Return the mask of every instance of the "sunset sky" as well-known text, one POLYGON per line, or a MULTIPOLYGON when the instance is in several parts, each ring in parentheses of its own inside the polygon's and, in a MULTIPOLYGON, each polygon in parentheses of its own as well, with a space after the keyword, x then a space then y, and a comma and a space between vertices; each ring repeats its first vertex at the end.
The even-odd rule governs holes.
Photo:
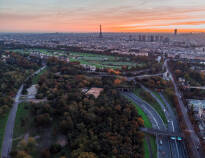
POLYGON ((103 31, 108 32, 138 32, 142 31, 153 32, 155 31, 164 32, 172 31, 176 28, 182 32, 198 31, 205 32, 205 0, 0 0, 0 32, 94 32, 98 31, 99 24, 103 24, 103 31))

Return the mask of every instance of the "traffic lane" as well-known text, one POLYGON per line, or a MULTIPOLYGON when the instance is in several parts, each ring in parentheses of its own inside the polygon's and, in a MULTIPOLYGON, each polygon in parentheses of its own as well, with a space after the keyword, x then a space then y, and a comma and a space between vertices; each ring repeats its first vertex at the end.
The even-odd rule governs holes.
POLYGON ((128 94, 125 94, 124 92, 125 97, 126 96, 133 101, 141 108, 142 108, 143 112, 144 111, 151 122, 153 128, 158 129, 159 129, 159 125, 157 121, 152 113, 153 112, 148 111, 150 110, 145 107, 147 106, 143 106, 143 104, 128 94))
POLYGON ((167 109, 158 97, 149 89, 142 85, 140 86, 146 91, 151 94, 151 95, 157 102, 161 107, 162 110, 164 111, 166 119, 169 120, 170 118, 170 116, 167 110, 167 109))
MULTIPOLYGON (((183 114, 184 119, 185 123, 188 128, 188 130, 193 131, 193 127, 188 117, 187 113, 184 112, 188 110, 185 109, 185 107, 181 99, 181 96, 179 92, 175 82, 173 78, 172 73, 171 74, 167 64, 167 60, 166 59, 165 64, 166 68, 168 71, 170 75, 172 82, 174 86, 175 91, 180 107, 183 114)), ((192 151, 196 158, 200 158, 200 157, 202 158, 203 156, 203 154, 200 154, 203 152, 198 153, 200 152, 197 150, 198 145, 200 144, 199 139, 195 132, 191 132, 190 135, 191 140, 193 145, 192 150, 192 151)))
POLYGON ((167 129, 166 128, 163 121, 160 116, 151 105, 150 105, 140 98, 134 94, 133 93, 129 93, 129 94, 134 100, 138 102, 142 105, 146 107, 153 115, 154 117, 157 121, 159 125, 159 129, 163 130, 167 129))
POLYGON ((171 156, 171 152, 168 140, 166 137, 160 137, 159 135, 158 139, 159 137, 158 141, 159 147, 159 156, 163 158, 173 158, 171 156))
MULTIPOLYGON (((172 127, 170 128, 173 128, 172 126, 173 126, 174 126, 174 129, 174 131, 179 132, 180 132, 178 120, 177 122, 178 119, 177 116, 174 112, 171 106, 166 99, 162 93, 159 93, 159 94, 161 97, 163 101, 166 105, 168 111, 166 112, 168 112, 171 119, 169 120, 174 122, 173 123, 173 125, 170 126, 172 127)), ((169 124, 172 124, 171 122, 169 124)))
MULTIPOLYGON (((159 140, 157 135, 156 139, 156 143, 158 147, 158 157, 161 158, 171 158, 169 154, 166 153, 170 153, 169 148, 168 140, 165 138, 160 138, 159 140), (163 145, 160 145, 160 142, 162 139, 163 145)), ((140 99, 131 93, 125 92, 127 93, 123 93, 131 99, 138 105, 143 109, 147 106, 148 106, 147 109, 150 105, 143 104, 145 103, 140 99)), ((156 120, 160 121, 157 123, 160 125, 157 129, 160 129, 161 126, 162 131, 165 127, 163 124, 164 124, 161 118, 150 118, 154 120, 155 120, 154 123, 156 120)), ((152 116, 154 116, 155 115, 155 117, 159 117, 161 116, 153 114, 157 112, 155 111, 151 108, 151 110, 153 110, 152 116)), ((149 115, 149 113, 146 113, 147 110, 143 110, 147 115, 148 117, 149 115)))

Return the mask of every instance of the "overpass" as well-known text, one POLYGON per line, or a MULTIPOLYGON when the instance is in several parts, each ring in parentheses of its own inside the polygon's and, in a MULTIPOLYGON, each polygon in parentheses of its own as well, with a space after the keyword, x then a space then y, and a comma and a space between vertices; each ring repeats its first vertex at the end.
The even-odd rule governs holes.
POLYGON ((180 133, 174 132, 172 132, 165 130, 164 131, 156 129, 150 128, 140 128, 140 130, 146 133, 153 135, 155 135, 167 137, 182 137, 184 136, 180 133))
POLYGON ((192 89, 198 89, 205 90, 205 86, 188 86, 185 88, 192 89))
POLYGON ((136 76, 131 77, 127 77, 127 80, 130 81, 135 80, 137 77, 137 79, 141 79, 153 77, 159 76, 163 76, 163 73, 158 73, 160 74, 147 74, 136 76))

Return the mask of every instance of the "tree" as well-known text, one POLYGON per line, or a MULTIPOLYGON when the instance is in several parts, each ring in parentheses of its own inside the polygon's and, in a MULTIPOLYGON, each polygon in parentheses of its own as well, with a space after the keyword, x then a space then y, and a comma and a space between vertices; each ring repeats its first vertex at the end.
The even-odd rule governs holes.
POLYGON ((32 158, 29 154, 24 151, 20 150, 22 151, 18 151, 17 154, 16 158, 32 158))
POLYGON ((96 154, 95 154, 91 152, 84 152, 80 153, 81 154, 77 157, 80 158, 97 158, 96 154))

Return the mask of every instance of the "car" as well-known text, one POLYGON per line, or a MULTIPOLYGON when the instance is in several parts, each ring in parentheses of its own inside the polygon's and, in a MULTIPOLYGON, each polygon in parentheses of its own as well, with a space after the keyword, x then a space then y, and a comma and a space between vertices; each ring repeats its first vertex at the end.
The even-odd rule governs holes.
POLYGON ((182 137, 177 137, 177 140, 180 141, 182 140, 182 137))
POLYGON ((160 145, 164 144, 163 143, 161 139, 160 141, 160 145))
POLYGON ((176 137, 173 136, 169 138, 173 139, 171 140, 176 140, 176 137))

